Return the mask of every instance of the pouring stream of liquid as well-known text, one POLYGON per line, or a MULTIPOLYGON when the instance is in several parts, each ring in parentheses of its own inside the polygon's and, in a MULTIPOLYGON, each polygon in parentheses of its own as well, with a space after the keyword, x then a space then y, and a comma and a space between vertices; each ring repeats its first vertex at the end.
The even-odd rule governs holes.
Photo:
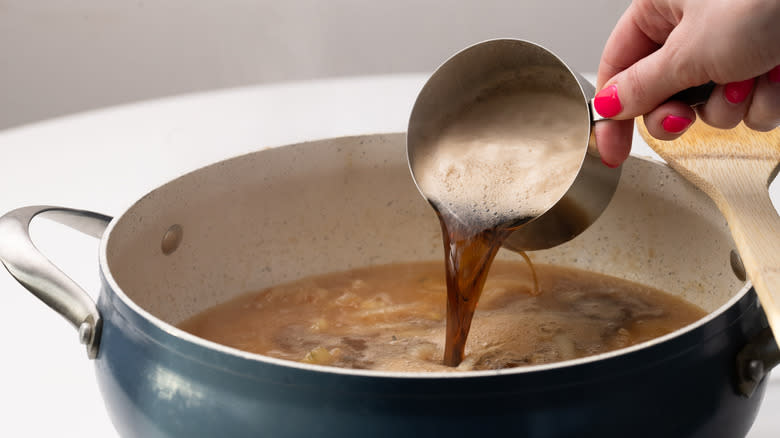
POLYGON ((466 342, 475 310, 492 262, 502 243, 511 232, 505 228, 493 228, 474 233, 457 222, 440 215, 445 254, 447 294, 447 330, 443 363, 449 366, 457 366, 463 360, 466 342))
POLYGON ((588 124, 579 99, 555 92, 499 87, 488 91, 448 119, 438 136, 432 138, 420 151, 414 166, 418 184, 436 210, 441 223, 447 274, 447 335, 444 359, 446 365, 457 366, 463 358, 471 322, 491 264, 501 246, 514 230, 546 211, 562 197, 576 176, 585 152, 582 146, 588 124))

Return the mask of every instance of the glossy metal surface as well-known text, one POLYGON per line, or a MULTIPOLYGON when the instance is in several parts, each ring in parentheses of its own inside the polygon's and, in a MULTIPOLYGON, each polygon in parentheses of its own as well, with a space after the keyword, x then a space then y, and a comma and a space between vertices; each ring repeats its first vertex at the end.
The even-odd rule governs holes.
POLYGON ((96 358, 100 335, 101 319, 95 304, 86 292, 38 251, 30 238, 29 225, 33 218, 40 214, 46 214, 49 218, 95 237, 100 237, 112 218, 94 212, 49 206, 30 206, 11 211, 0 218, 0 260, 10 273, 28 290, 71 323, 78 331, 80 342, 86 346, 87 353, 90 358, 96 358))
MULTIPOLYGON (((589 104, 595 93, 593 85, 571 69, 552 52, 534 43, 512 39, 497 39, 476 44, 455 54, 435 71, 419 94, 410 117, 407 138, 407 154, 412 175, 421 170, 415 168, 416 158, 425 151, 426 140, 437 136, 442 124, 440 117, 455 113, 470 102, 486 85, 498 82, 535 89, 558 90, 562 94, 582 97, 582 111, 592 117, 589 104)), ((611 169, 601 164, 589 125, 584 131, 592 135, 582 138, 583 157, 577 177, 562 198, 545 212, 513 233, 503 246, 515 250, 537 250, 550 248, 571 240, 590 226, 607 206, 619 181, 621 168, 611 169), (576 222, 570 220, 572 208, 580 211, 576 222)), ((507 160, 523 158, 507 156, 507 160)))

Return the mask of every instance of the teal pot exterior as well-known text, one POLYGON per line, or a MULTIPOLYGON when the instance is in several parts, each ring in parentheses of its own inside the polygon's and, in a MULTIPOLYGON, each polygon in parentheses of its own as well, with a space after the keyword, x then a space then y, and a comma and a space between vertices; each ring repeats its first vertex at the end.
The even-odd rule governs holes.
POLYGON ((98 306, 104 318, 101 346, 95 365, 98 380, 112 420, 122 436, 147 438, 196 436, 259 437, 366 437, 433 436, 467 437, 490 433, 498 436, 549 437, 595 436, 604 437, 672 437, 731 438, 745 436, 757 414, 765 388, 765 379, 749 398, 739 393, 736 384, 736 356, 749 340, 767 328, 753 290, 712 321, 671 340, 639 350, 596 361, 541 370, 469 377, 460 376, 427 378, 350 372, 346 370, 307 367, 222 351, 175 335, 135 312, 105 285, 98 306))

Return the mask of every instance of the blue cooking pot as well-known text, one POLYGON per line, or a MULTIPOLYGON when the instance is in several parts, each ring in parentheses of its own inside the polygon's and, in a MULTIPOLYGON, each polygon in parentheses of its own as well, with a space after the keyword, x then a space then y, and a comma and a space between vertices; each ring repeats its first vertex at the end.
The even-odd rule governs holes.
MULTIPOLYGON (((684 297, 707 310, 708 316, 667 336, 617 351, 570 361, 495 371, 436 373, 398 373, 331 368, 271 358, 216 344, 179 330, 175 324, 212 305, 242 293, 304 276, 374 264, 441 259, 438 221, 408 177, 403 134, 333 139, 268 149, 207 166, 155 189, 114 219, 93 212, 46 206, 24 207, 0 217, 0 260, 18 281, 75 326, 91 360, 112 421, 122 437, 247 436, 291 437, 499 436, 546 437, 737 437, 746 435, 759 409, 768 373, 780 357, 755 294, 745 279, 725 223, 712 202, 663 164, 633 157, 626 163, 614 201, 594 225, 566 245, 532 254, 535 261, 587 269, 638 281, 684 297), (43 214, 101 239, 99 265, 102 287, 97 303, 39 253, 29 239, 28 224, 43 214)), ((518 256, 508 251, 498 257, 510 259, 518 256)))

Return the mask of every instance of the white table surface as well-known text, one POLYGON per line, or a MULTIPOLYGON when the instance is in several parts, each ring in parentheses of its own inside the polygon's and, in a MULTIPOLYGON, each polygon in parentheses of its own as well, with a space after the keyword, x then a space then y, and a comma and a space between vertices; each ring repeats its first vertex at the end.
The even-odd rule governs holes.
MULTIPOLYGON (((157 100, 71 116, 0 132, 0 214, 23 205, 48 204, 80 208, 116 215, 137 198, 158 185, 199 166, 264 147, 314 139, 355 134, 404 131, 414 99, 425 79, 425 75, 397 75, 323 80, 232 89, 157 100)), ((22 288, 5 272, 0 270, 0 336, 4 349, 0 379, 0 399, 5 411, 0 417, 0 436, 69 437, 117 437, 106 412, 91 365, 72 327, 22 288)), ((97 276, 97 241, 41 220, 33 226, 33 236, 43 252, 95 296, 100 285, 97 276)), ((780 435, 780 372, 771 379, 767 395, 749 438, 768 438, 780 435)), ((640 139, 635 138, 634 154, 655 155, 640 139)), ((776 204, 780 196, 775 185, 771 191, 776 204)))

